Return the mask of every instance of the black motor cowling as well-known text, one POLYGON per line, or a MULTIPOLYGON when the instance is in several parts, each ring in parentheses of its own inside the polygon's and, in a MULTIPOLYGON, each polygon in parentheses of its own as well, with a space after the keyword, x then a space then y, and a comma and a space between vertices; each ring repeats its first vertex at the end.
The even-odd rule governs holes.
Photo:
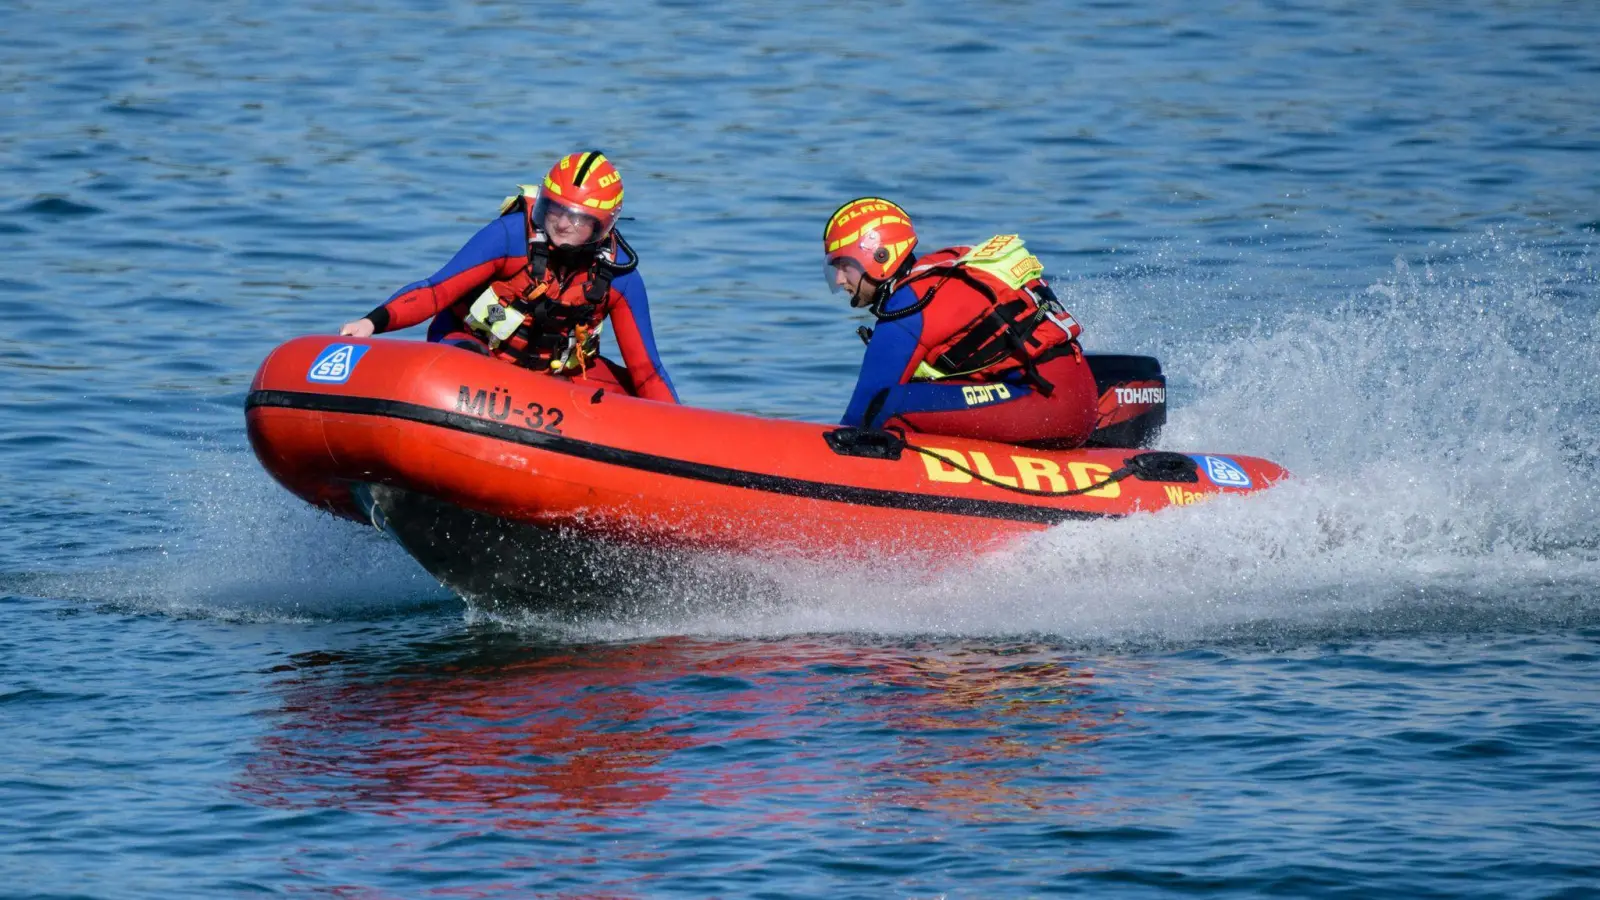
POLYGON ((1141 448, 1153 445, 1166 421, 1166 381, 1159 361, 1153 357, 1121 354, 1086 353, 1085 357, 1095 378, 1100 400, 1100 418, 1086 445, 1093 447, 1141 448))

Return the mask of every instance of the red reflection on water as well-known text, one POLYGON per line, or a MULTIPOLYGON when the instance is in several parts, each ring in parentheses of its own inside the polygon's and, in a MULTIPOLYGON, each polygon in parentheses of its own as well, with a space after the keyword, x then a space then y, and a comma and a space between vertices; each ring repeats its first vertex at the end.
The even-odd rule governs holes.
POLYGON ((875 700, 886 720, 911 733, 901 756, 876 766, 888 782, 910 779, 916 787, 888 787, 876 793, 878 802, 938 809, 970 820, 1013 815, 1020 809, 1055 809, 1087 814, 1099 812, 1101 808, 1069 803, 1078 797, 1076 784, 1099 773, 1070 751, 1074 746, 1098 741, 1124 717, 1121 709, 1092 713, 1078 702, 1091 690, 1093 672, 1054 661, 1017 662, 985 653, 969 652, 907 659, 883 667, 882 680, 914 691, 919 703, 875 700), (970 742, 940 740, 940 732, 980 729, 982 736, 970 742))
POLYGON ((1099 740, 1121 713, 1090 715, 1083 701, 1093 676, 1036 652, 919 650, 788 643, 670 641, 426 668, 368 681, 345 665, 300 671, 283 685, 282 719, 244 773, 238 788, 265 804, 361 809, 497 830, 557 827, 582 831, 608 830, 668 799, 745 812, 717 824, 783 824, 855 804, 933 808, 973 819, 1071 802, 1078 782, 1094 772, 1073 761, 1075 745, 1099 740))

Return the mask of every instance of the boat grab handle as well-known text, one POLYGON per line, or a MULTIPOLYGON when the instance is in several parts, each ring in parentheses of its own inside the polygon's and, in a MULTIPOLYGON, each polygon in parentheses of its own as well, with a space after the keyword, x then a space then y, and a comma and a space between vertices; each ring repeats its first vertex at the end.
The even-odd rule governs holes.
POLYGON ((823 435, 830 448, 838 455, 876 459, 899 460, 906 445, 902 436, 886 431, 846 427, 827 432, 823 435))

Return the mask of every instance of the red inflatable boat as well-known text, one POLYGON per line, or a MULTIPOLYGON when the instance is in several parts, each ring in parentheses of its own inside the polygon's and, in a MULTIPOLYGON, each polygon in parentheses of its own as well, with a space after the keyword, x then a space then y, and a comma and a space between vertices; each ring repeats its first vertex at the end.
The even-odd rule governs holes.
POLYGON ((1157 363, 1145 357, 1089 356, 1102 389, 1101 426, 1093 444, 1126 444, 1051 451, 929 435, 901 434, 764 418, 647 401, 509 365, 453 347, 402 340, 303 337, 274 349, 255 376, 245 407, 250 440, 264 467, 305 501, 348 518, 382 526, 442 582, 466 594, 573 599, 615 574, 622 556, 713 550, 764 553, 937 556, 976 550, 1068 520, 1121 516, 1264 489, 1286 473, 1267 460, 1235 455, 1135 451, 1165 421, 1164 382, 1157 363))

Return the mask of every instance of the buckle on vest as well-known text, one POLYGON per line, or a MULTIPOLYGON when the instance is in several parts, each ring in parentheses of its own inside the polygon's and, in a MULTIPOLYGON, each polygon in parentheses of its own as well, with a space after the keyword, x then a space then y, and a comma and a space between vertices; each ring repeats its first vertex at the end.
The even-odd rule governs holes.
POLYGON ((508 307, 490 286, 471 303, 464 324, 489 338, 492 348, 507 340, 528 320, 526 316, 508 307))

